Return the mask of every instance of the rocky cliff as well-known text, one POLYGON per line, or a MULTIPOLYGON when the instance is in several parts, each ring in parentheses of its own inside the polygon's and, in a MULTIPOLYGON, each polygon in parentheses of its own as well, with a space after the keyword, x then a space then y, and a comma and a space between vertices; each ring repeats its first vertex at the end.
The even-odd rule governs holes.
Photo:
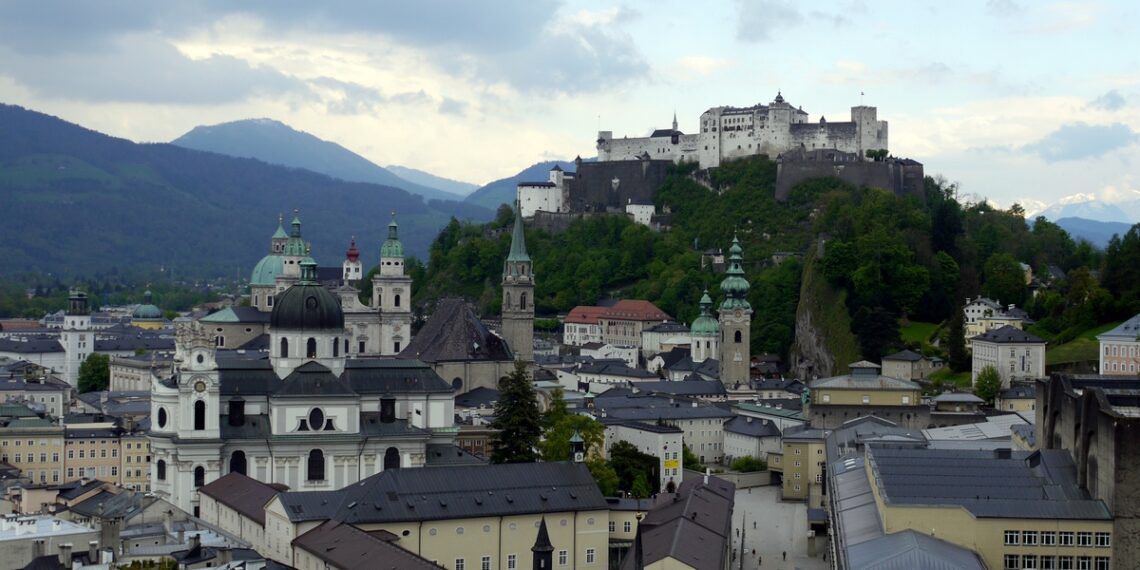
POLYGON ((851 332, 851 322, 846 306, 846 292, 831 286, 818 271, 815 264, 818 250, 823 248, 811 247, 805 259, 800 297, 795 322, 795 337, 791 350, 790 360, 792 373, 805 380, 846 373, 848 364, 859 360, 860 355, 857 340, 851 332))

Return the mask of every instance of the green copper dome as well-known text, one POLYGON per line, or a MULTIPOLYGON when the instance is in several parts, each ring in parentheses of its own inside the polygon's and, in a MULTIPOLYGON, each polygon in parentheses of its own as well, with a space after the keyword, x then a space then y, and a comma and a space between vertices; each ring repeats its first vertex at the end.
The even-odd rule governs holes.
POLYGON ((700 301, 701 310, 701 314, 693 323, 691 327, 691 335, 702 337, 716 337, 719 333, 719 322, 711 316, 711 311, 712 301, 706 289, 700 301))
POLYGON ((278 276, 283 273, 284 263, 283 256, 271 254, 265 256, 258 262, 253 271, 250 280, 250 285, 274 285, 278 276))
POLYGON ((747 295, 750 289, 750 285, 744 276, 742 250, 739 240, 734 236, 733 243, 730 249, 729 264, 725 278, 721 283, 720 288, 725 297, 720 306, 721 311, 739 309, 752 310, 747 300, 747 295))
POLYGON ((398 238, 398 225, 395 220, 395 212, 393 212, 391 221, 388 225, 388 239, 382 245, 380 254, 382 258, 400 258, 404 257, 402 244, 398 238))
POLYGON ((163 315, 161 309, 151 303, 152 295, 149 290, 144 293, 144 304, 139 305, 132 314, 132 320, 159 320, 163 319, 163 315))
POLYGON ((295 210, 295 216, 291 224, 291 230, 290 235, 285 244, 283 255, 293 257, 304 257, 308 255, 307 247, 301 236, 301 222, 299 218, 299 214, 295 210))

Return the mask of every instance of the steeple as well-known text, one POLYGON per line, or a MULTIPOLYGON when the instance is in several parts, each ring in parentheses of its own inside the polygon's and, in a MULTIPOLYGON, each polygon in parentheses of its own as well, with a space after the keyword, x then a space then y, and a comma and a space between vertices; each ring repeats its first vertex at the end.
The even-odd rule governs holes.
POLYGON ((674 114, 672 124, 672 128, 673 132, 678 130, 678 125, 676 111, 674 111, 674 114))
POLYGON ((398 258, 403 259, 404 255, 402 244, 399 240, 398 235, 398 225, 395 218, 396 212, 392 210, 391 215, 391 220, 388 226, 388 236, 386 240, 382 245, 381 250, 381 258, 398 258))
POLYGON ((540 522, 539 528, 534 545, 532 546, 533 560, 532 568, 535 570, 550 570, 552 566, 554 548, 550 539, 544 516, 540 522))
POLYGON ((301 222, 299 216, 299 210, 294 209, 294 217, 291 223, 291 229, 290 234, 284 246, 283 255, 291 257, 303 258, 307 255, 306 244, 302 239, 301 228, 301 222))
POLYGON ((345 283, 353 284, 362 278, 362 264, 359 259, 360 253, 355 241, 354 235, 351 240, 349 248, 346 250, 345 259, 342 265, 342 278, 345 283))
POLYGON ((526 248, 524 227, 521 213, 521 209, 516 199, 515 208, 515 217, 510 252, 506 261, 527 262, 531 261, 526 248))
POLYGON ((727 386, 735 386, 749 383, 750 357, 750 329, 752 310, 747 298, 750 286, 744 275, 742 250, 738 238, 734 236, 729 257, 729 265, 724 279, 721 284, 721 290, 725 297, 721 304, 719 314, 720 330, 719 380, 727 386))
POLYGON ((743 260, 742 249, 738 238, 734 235, 733 241, 729 251, 729 266, 726 271, 726 276, 721 284, 721 290, 725 297, 720 306, 721 311, 738 309, 752 310, 747 300, 747 295, 751 286, 745 278, 745 273, 742 266, 743 260))
POLYGON ((283 252, 285 244, 289 237, 283 227, 283 215, 279 213, 278 220, 278 226, 276 231, 271 238, 271 248, 270 253, 279 255, 283 252))
POLYGON ((317 263, 312 257, 307 257, 300 262, 300 285, 315 285, 319 284, 317 274, 317 263))
POLYGON ((346 251, 346 259, 349 261, 356 262, 359 258, 359 251, 356 244, 354 235, 351 239, 349 248, 346 251))
POLYGON ((502 336, 518 360, 533 361, 534 281, 531 259, 526 250, 524 229, 521 212, 516 201, 515 218, 510 251, 505 261, 502 282, 502 336))

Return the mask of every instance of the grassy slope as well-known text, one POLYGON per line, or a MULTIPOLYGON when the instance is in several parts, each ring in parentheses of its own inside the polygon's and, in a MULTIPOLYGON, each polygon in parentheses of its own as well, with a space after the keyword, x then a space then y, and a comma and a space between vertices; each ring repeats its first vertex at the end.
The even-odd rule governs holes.
POLYGON ((1046 354, 1046 366, 1064 363, 1081 362, 1098 360, 1099 345, 1096 336, 1118 326, 1121 322, 1112 322, 1087 330, 1070 342, 1056 346, 1048 346, 1046 354))
POLYGON ((930 323, 911 321, 904 326, 900 321, 900 334, 903 341, 908 343, 929 344, 931 337, 939 325, 935 323, 930 323))

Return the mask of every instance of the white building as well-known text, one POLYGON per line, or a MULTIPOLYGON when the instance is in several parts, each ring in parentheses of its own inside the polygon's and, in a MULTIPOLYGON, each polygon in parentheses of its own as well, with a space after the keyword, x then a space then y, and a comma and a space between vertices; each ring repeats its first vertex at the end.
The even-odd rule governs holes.
POLYGON ((647 422, 625 421, 605 421, 605 447, 608 457, 608 450, 619 441, 627 441, 642 452, 659 459, 659 489, 666 490, 671 482, 675 486, 680 484, 683 479, 682 450, 683 446, 683 431, 678 427, 647 422))
POLYGON ((724 160, 764 154, 774 158, 784 152, 795 149, 834 149, 864 157, 866 150, 888 149, 888 122, 877 120, 877 108, 862 105, 851 108, 851 120, 847 122, 828 122, 823 116, 815 123, 808 123, 808 113, 787 103, 780 93, 770 104, 745 107, 714 107, 700 115, 699 130, 695 135, 680 132, 674 115, 672 129, 657 129, 649 137, 633 138, 614 138, 612 131, 600 131, 597 143, 598 161, 632 160, 636 158, 667 159, 677 162, 698 161, 701 168, 717 167, 724 160))
POLYGON ((1035 335, 1010 326, 1004 326, 972 338, 972 382, 976 382, 979 373, 987 366, 992 366, 1002 375, 1002 388, 1009 388, 1012 380, 1030 381, 1045 377, 1045 355, 1046 341, 1035 335))
POLYGON ((725 462, 728 463, 737 458, 748 456, 766 460, 769 453, 782 453, 781 432, 776 423, 764 418, 756 418, 749 416, 737 416, 724 423, 724 440, 725 462))
POLYGON ((539 211, 556 213, 565 211, 564 205, 565 201, 566 179, 575 177, 573 173, 566 173, 557 164, 550 170, 548 181, 538 182, 520 182, 517 186, 517 198, 521 215, 525 218, 531 218, 539 211))
POLYGON ((630 346, 618 346, 597 342, 591 342, 582 346, 580 352, 581 356, 587 356, 599 360, 610 360, 615 359, 622 360, 629 368, 636 368, 638 365, 638 348, 630 346))
POLYGON ((1140 370, 1140 313, 1127 320, 1113 329, 1098 336, 1099 346, 1099 372, 1104 375, 1136 375, 1140 370))
POLYGON ((967 304, 963 307, 964 319, 964 331, 967 347, 971 346, 971 339, 988 331, 1008 325, 1018 329, 1024 329, 1026 325, 1034 322, 1024 310, 1017 308, 1015 304, 1003 305, 998 301, 980 296, 973 299, 967 299, 967 304))
POLYGON ((625 213, 632 218, 634 222, 648 227, 652 227, 652 218, 655 213, 655 205, 651 203, 634 203, 631 198, 625 207, 625 213))
POLYGON ((594 306, 578 306, 571 310, 563 321, 563 344, 570 346, 581 346, 594 342, 602 342, 602 331, 599 318, 608 310, 604 307, 594 306))

